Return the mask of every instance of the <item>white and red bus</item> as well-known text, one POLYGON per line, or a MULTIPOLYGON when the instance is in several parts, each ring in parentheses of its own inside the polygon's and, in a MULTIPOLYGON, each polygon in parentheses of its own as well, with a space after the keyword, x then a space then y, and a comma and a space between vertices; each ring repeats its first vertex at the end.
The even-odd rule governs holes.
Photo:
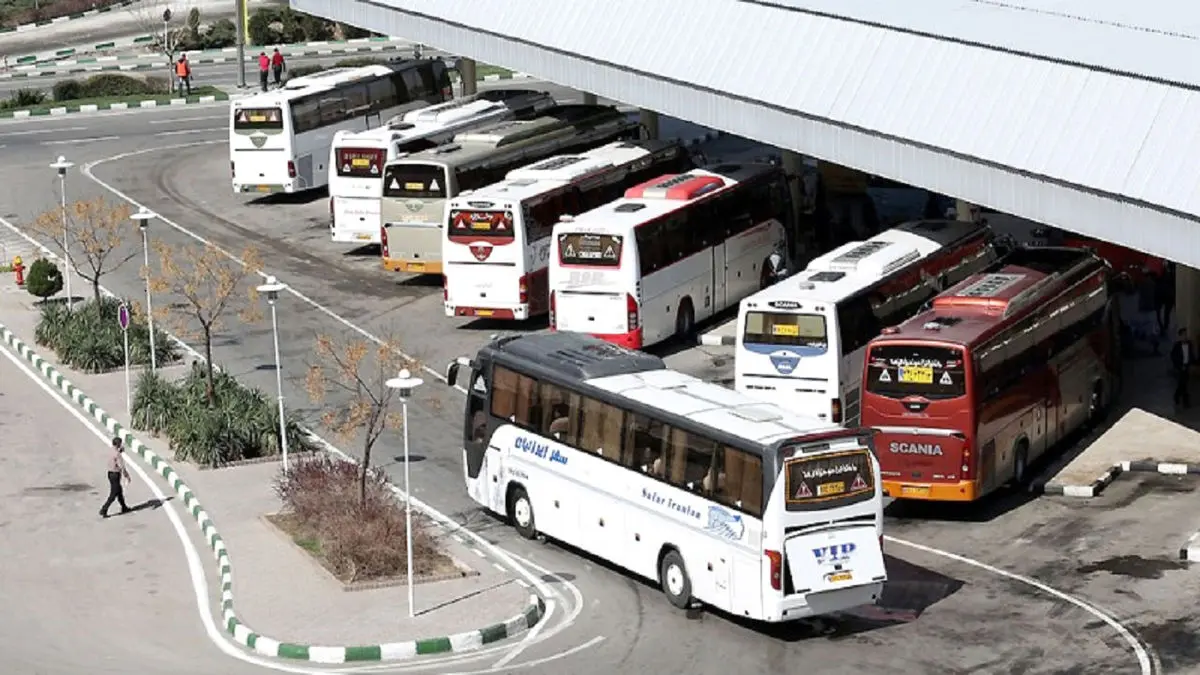
POLYGON ((364 130, 339 130, 334 136, 329 163, 330 229, 332 242, 365 244, 380 243, 380 203, 383 193, 383 168, 387 162, 409 153, 422 151, 449 141, 456 133, 511 119, 528 119, 556 104, 547 92, 517 89, 501 89, 488 91, 420 109, 393 118, 380 127, 364 130))
POLYGON ((560 155, 508 173, 506 180, 457 196, 448 203, 448 221, 442 252, 445 311, 447 316, 481 317, 522 320, 548 312, 548 266, 552 230, 561 216, 581 213, 621 197, 624 190, 666 172, 684 172, 695 167, 685 147, 671 140, 618 141, 578 154, 560 155))
POLYGON ((876 447, 886 490, 894 498, 971 502, 1007 483, 1022 487, 1028 480, 1030 465, 1073 431, 1097 421, 1108 408, 1120 387, 1119 313, 1109 292, 1110 266, 1092 253, 1083 249, 1040 247, 1017 249, 983 273, 974 275, 934 299, 930 308, 871 341, 864 370, 862 424, 878 431, 876 447))
POLYGON ((779 167, 765 164, 729 164, 659 177, 627 190, 625 197, 575 217, 566 216, 554 229, 550 271, 550 325, 553 330, 584 332, 625 347, 640 348, 671 338, 689 336, 697 324, 780 278, 789 267, 795 228, 787 177, 779 167))

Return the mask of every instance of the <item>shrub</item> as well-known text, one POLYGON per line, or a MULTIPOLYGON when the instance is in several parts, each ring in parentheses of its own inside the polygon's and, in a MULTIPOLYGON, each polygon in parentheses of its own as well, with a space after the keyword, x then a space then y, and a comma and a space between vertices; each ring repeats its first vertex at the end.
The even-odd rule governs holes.
POLYGON ((144 82, 146 89, 146 93, 171 93, 171 85, 167 77, 152 75, 144 77, 144 82))
POLYGON ((219 19, 210 25, 208 33, 201 36, 201 49, 216 49, 228 47, 236 45, 237 41, 237 27, 235 23, 228 19, 219 19))
POLYGON ((324 66, 317 64, 306 64, 290 68, 289 67, 288 74, 289 79, 301 77, 314 74, 326 70, 324 66))
POLYGON ((133 429, 148 431, 157 436, 165 433, 176 410, 178 396, 176 387, 159 373, 147 370, 142 372, 137 381, 132 404, 131 418, 133 429))
POLYGON ((45 258, 39 258, 33 262, 28 271, 26 282, 26 290, 31 294, 44 300, 63 290, 64 280, 60 270, 53 262, 45 258))
POLYGON ((358 67, 381 64, 387 63, 386 59, 371 57, 354 57, 340 60, 335 63, 333 67, 358 67))
POLYGON ((9 98, 0 104, 0 108, 7 109, 19 108, 36 106, 45 102, 46 98, 46 93, 40 90, 32 88, 24 88, 14 91, 9 98))
MULTIPOLYGON (((100 303, 89 301, 77 305, 73 310, 62 304, 44 305, 35 333, 36 344, 53 349, 64 364, 84 372, 104 372, 124 367, 123 335, 116 319, 120 302, 112 298, 103 298, 100 303)), ((130 327, 130 364, 149 364, 149 329, 143 321, 135 317, 130 327)), ((165 333, 156 328, 155 337, 156 358, 159 364, 167 364, 178 359, 178 352, 165 333)))
POLYGON ((54 100, 59 102, 76 100, 84 97, 84 87, 83 83, 76 79, 65 79, 55 83, 52 88, 52 96, 54 100))
POLYGON ((150 93, 146 82, 135 77, 114 73, 101 73, 87 79, 84 83, 84 97, 130 96, 150 93))
MULTIPOLYGON (((366 502, 360 502, 358 488, 360 466, 334 460, 325 455, 317 455, 294 462, 287 473, 281 472, 275 483, 275 490, 283 505, 283 512, 292 518, 291 535, 318 542, 321 556, 334 574, 346 582, 401 575, 406 572, 406 526, 404 516, 380 469, 369 471, 366 502)), ((413 538, 414 575, 422 575, 443 569, 446 561, 428 532, 414 527, 413 538)))

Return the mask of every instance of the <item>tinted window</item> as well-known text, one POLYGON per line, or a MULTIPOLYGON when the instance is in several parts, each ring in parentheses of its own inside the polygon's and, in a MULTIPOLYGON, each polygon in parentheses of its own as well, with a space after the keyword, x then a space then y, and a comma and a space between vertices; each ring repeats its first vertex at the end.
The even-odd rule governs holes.
POLYGON ((825 350, 828 346, 828 338, 826 330, 826 321, 824 315, 769 312, 747 312, 743 338, 744 343, 789 346, 798 346, 809 347, 825 350))
POLYGON ((283 128, 283 120, 281 108, 276 107, 269 108, 241 108, 234 115, 234 130, 277 130, 283 128))
POLYGON ((348 177, 365 177, 378 178, 385 159, 385 151, 380 149, 360 148, 338 148, 336 152, 336 159, 337 175, 348 177))
POLYGON ((764 500, 762 459, 745 451, 727 446, 723 446, 717 450, 716 465, 717 472, 715 483, 711 486, 714 491, 711 498, 727 506, 741 510, 753 516, 761 516, 764 500))
POLYGON ((543 198, 537 203, 527 208, 524 214, 527 241, 534 242, 551 235, 555 224, 563 214, 577 214, 581 212, 580 203, 580 195, 575 189, 568 189, 543 198))
POLYGON ((346 103, 341 92, 335 91, 331 91, 321 95, 319 103, 320 117, 322 126, 336 123, 345 119, 347 110, 346 103))
POLYGON ((840 342, 839 347, 842 355, 849 354, 864 346, 871 340, 880 334, 883 327, 873 310, 870 300, 864 295, 860 295, 845 300, 837 305, 837 317, 840 342))
POLYGON ((848 452, 790 459, 785 461, 784 470, 786 485, 786 507, 788 511, 820 510, 845 506, 869 499, 874 495, 874 478, 870 453, 866 450, 857 450, 848 452))
POLYGON ((291 105, 293 120, 293 131, 298 134, 315 129, 321 126, 320 105, 316 98, 310 97, 296 100, 291 105))
POLYGON ((426 99, 430 93, 429 83, 423 78, 416 68, 404 70, 401 74, 402 80, 407 88, 409 99, 426 99))
POLYGON ((424 164, 393 164, 386 166, 384 174, 384 196, 398 198, 437 199, 446 197, 445 168, 440 166, 424 164))
POLYGON ((558 248, 560 263, 564 265, 578 265, 602 267, 616 267, 620 266, 623 237, 613 235, 597 235, 577 233, 566 233, 558 235, 558 248))
POLYGON ((503 211, 459 210, 452 210, 449 214, 449 226, 447 230, 447 236, 451 239, 470 236, 486 236, 490 238, 513 238, 513 222, 511 212, 503 211))
POLYGON ((403 101, 398 100, 397 95, 396 88, 390 78, 383 78, 378 80, 367 83, 368 95, 374 109, 379 110, 394 107, 403 101))
POLYGON ((347 115, 358 116, 364 114, 371 109, 370 101, 367 84, 359 84, 346 88, 343 92, 343 105, 347 115))
POLYGON ((894 398, 910 396, 919 396, 930 399, 944 399, 962 396, 965 392, 965 371, 962 349, 954 347, 887 345, 873 346, 868 357, 866 389, 872 393, 894 398))

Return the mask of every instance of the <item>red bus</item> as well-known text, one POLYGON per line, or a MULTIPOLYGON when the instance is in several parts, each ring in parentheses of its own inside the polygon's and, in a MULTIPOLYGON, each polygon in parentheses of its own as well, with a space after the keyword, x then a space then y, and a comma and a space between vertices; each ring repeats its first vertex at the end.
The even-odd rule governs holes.
POLYGON ((1029 466, 1064 437, 1102 416, 1120 385, 1119 314, 1109 293, 1110 265, 1088 250, 1054 247, 1018 248, 980 274, 974 275, 934 298, 930 308, 898 326, 888 328, 869 343, 864 367, 861 424, 878 430, 876 445, 885 489, 893 498, 972 502, 1004 484, 1025 485, 1029 466))

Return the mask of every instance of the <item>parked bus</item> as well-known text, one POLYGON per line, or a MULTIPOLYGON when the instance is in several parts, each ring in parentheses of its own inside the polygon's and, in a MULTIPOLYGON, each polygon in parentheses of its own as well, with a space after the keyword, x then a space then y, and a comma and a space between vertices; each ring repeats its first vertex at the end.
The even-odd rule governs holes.
POLYGON ((864 372, 863 423, 879 431, 877 449, 887 491, 895 498, 961 501, 975 500, 1007 483, 1023 486, 1029 478, 1028 467, 1072 431, 1101 419, 1120 386, 1119 314, 1109 293, 1110 266, 1091 252, 1077 248, 1022 248, 935 298, 931 308, 872 339, 864 372))
POLYGON ((383 194, 383 169, 386 163, 405 154, 429 149, 451 140, 456 133, 512 119, 529 119, 556 104, 550 93, 516 89, 503 89, 488 91, 409 112, 391 119, 381 127, 360 131, 342 130, 335 134, 329 162, 330 226, 332 241, 337 243, 378 244, 380 240, 380 200, 383 194))
POLYGON ((520 320, 547 313, 549 252, 553 227, 563 214, 578 214, 619 198, 626 189, 665 172, 683 172, 695 167, 688 150, 675 141, 648 140, 644 141, 619 141, 579 154, 557 156, 509 173, 504 181, 455 197, 449 203, 447 228, 443 246, 445 311, 447 316, 472 316, 520 320))
POLYGON ((847 243, 811 261, 805 271, 742 300, 737 321, 734 364, 736 390, 793 411, 853 427, 858 424, 861 376, 866 344, 886 326, 893 325, 913 315, 938 292, 985 268, 997 258, 990 229, 973 223, 954 221, 915 221, 885 231, 865 241, 847 243))
POLYGON ((230 108, 230 153, 232 188, 235 193, 293 193, 324 186, 328 179, 327 163, 335 133, 341 130, 361 130, 373 128, 395 115, 452 99, 453 92, 447 69, 442 60, 411 60, 354 68, 337 68, 289 80, 283 88, 232 101, 230 108))
POLYGON ((447 378, 453 386, 461 367, 469 369, 463 436, 466 488, 473 501, 509 518, 518 533, 530 539, 542 533, 660 584, 671 604, 685 610, 696 600, 734 615, 767 622, 791 621, 875 602, 887 577, 882 552, 882 500, 871 430, 850 430, 796 415, 667 368, 661 359, 578 334, 546 333, 501 338, 483 347, 473 359, 462 358, 448 367, 447 378))
POLYGON ((442 274, 442 230, 446 217, 446 201, 467 190, 475 190, 504 179, 510 171, 556 155, 582 152, 616 140, 636 140, 640 134, 640 126, 614 107, 593 105, 561 105, 546 111, 536 119, 525 121, 510 121, 460 134, 450 143, 389 162, 384 171, 384 192, 381 204, 383 261, 385 269, 402 272, 442 274))
POLYGON ((665 175, 629 189, 625 197, 575 217, 566 217, 555 226, 550 268, 551 329, 586 333, 631 348, 641 348, 670 338, 690 336, 697 321, 705 320, 784 275, 789 267, 795 227, 786 175, 777 167, 765 164, 730 164, 678 174, 665 175))

